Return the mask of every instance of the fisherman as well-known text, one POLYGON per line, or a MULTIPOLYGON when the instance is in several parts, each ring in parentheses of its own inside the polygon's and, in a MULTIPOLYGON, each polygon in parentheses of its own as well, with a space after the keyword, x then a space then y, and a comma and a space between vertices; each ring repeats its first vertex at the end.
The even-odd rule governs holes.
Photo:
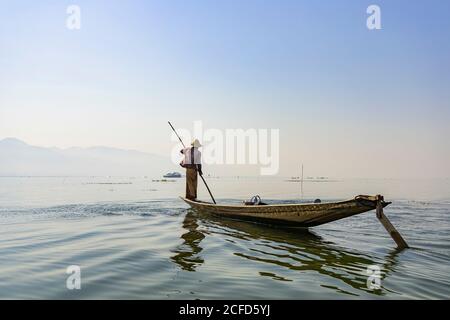
POLYGON ((201 153, 198 149, 202 146, 197 138, 191 143, 191 147, 182 149, 180 152, 184 155, 184 160, 179 164, 186 169, 186 198, 192 200, 196 200, 197 196, 197 171, 202 177, 201 153))

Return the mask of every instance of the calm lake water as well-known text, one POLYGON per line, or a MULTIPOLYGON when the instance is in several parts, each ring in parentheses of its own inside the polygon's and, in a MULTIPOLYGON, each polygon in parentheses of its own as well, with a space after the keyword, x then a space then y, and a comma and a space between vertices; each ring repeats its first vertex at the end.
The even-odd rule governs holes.
MULTIPOLYGON (((0 179, 0 299, 224 299, 450 299, 450 180, 341 180, 326 182, 304 182, 302 191, 301 184, 280 178, 209 178, 209 184, 217 199, 223 202, 242 201, 258 193, 265 201, 287 200, 305 202, 320 198, 327 201, 352 198, 358 194, 383 194, 388 201, 394 202, 384 211, 412 248, 399 252, 395 250, 395 244, 371 212, 314 228, 308 232, 207 217, 190 210, 177 196, 184 192, 184 179, 173 182, 156 182, 149 178, 110 177, 52 178, 4 178, 0 179), (66 285, 66 267, 77 264, 81 269, 82 290, 67 290, 66 285), (367 269, 378 267, 381 273, 381 289, 369 290, 367 269)), ((209 195, 200 186, 200 198, 207 200, 209 195)))

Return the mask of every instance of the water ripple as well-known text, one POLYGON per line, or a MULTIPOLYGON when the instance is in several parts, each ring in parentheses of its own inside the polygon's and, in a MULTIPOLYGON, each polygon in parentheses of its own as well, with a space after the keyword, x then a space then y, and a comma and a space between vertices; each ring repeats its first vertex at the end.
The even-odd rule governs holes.
POLYGON ((448 299, 450 295, 448 272, 450 261, 449 201, 419 201, 399 200, 389 207, 387 215, 409 241, 412 248, 399 253, 371 212, 307 231, 271 227, 208 216, 188 209, 177 199, 163 199, 154 201, 109 202, 29 208, 0 208, 1 229, 0 238, 0 298, 60 298, 64 299, 119 298, 141 299, 150 298, 175 299, 236 298, 255 299, 259 298, 388 299, 448 299), (82 290, 78 292, 65 289, 66 267, 74 264, 82 268, 82 290), (369 266, 378 266, 381 274, 381 289, 373 290, 367 286, 369 266))

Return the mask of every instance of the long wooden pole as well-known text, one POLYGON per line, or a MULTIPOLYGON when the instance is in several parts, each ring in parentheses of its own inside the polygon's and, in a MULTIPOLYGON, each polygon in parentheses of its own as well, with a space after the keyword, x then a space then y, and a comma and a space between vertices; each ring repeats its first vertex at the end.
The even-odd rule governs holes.
MULTIPOLYGON (((199 174, 207 189, 208 193, 209 193, 214 204, 216 204, 216 202, 210 190, 208 185, 202 175, 199 174)), ((184 143, 178 134, 175 129, 170 122, 169 120, 168 122, 169 126, 170 126, 176 135, 183 146, 185 149, 186 147, 184 143)))
POLYGON ((384 200, 383 196, 377 194, 376 198, 377 202, 376 211, 376 215, 378 219, 390 235, 397 245, 400 250, 407 248, 409 248, 408 244, 406 242, 390 221, 386 216, 383 211, 383 200, 384 200))
POLYGON ((209 193, 214 204, 216 204, 216 202, 209 188, 209 187, 204 178, 201 174, 200 176, 204 183, 206 188, 207 188, 208 192, 209 193))
POLYGON ((184 143, 178 134, 175 129, 172 125, 170 121, 168 121, 169 126, 170 126, 176 135, 183 146, 185 149, 186 147, 184 143))

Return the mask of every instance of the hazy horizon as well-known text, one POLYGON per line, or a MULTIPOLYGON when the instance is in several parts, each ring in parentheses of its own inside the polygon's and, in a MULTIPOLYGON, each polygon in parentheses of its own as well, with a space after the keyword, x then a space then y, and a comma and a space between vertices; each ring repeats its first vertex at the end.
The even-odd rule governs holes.
MULTIPOLYGON (((184 169, 170 162, 170 157, 166 155, 152 154, 144 151, 128 149, 123 149, 101 145, 95 145, 84 147, 74 146, 61 148, 56 146, 51 147, 31 145, 24 141, 15 137, 7 137, 5 138, 0 138, 0 151, 3 151, 2 147, 2 143, 7 142, 14 144, 25 144, 27 147, 61 151, 82 150, 80 151, 100 150, 129 153, 131 155, 135 154, 143 156, 156 156, 161 160, 165 159, 165 167, 158 162, 157 165, 157 173, 153 169, 154 175, 150 174, 145 168, 151 168, 156 164, 153 162, 145 162, 141 163, 140 171, 133 175, 125 174, 120 174, 114 175, 114 171, 107 174, 87 174, 75 175, 70 173, 66 174, 62 173, 45 175, 39 174, 34 174, 30 175, 25 173, 21 174, 6 174, 0 169, 0 177, 55 177, 88 176, 109 176, 114 177, 145 176, 156 177, 171 171, 178 171, 183 173, 184 169)), ((244 165, 248 172, 253 172, 254 174, 241 175, 235 173, 240 166, 238 165, 223 165, 228 167, 228 170, 221 170, 221 166, 215 165, 211 165, 206 167, 209 171, 206 175, 229 177, 256 177, 261 175, 255 173, 258 166, 254 166, 244 165)), ((372 177, 368 176, 352 177, 332 176, 316 175, 310 174, 305 169, 304 180, 314 180, 318 178, 337 179, 407 179, 409 178, 381 177, 372 177)), ((264 176, 267 178, 274 177, 285 178, 300 177, 299 171, 289 175, 284 175, 264 176)), ((12 162, 16 163, 19 160, 27 161, 29 156, 32 156, 32 153, 27 154, 22 152, 20 153, 21 159, 15 157, 12 162)), ((408 177, 412 180, 431 179, 450 179, 450 177, 445 177, 408 177)), ((3 161, 9 157, 3 157, 0 161, 3 170, 8 170, 8 166, 3 161)), ((113 161, 115 157, 109 154, 106 154, 102 157, 110 157, 113 161)), ((49 163, 50 167, 55 164, 49 163)), ((8 150, 5 154, 8 155, 8 150)), ((95 155, 98 159, 98 154, 95 155)), ((127 158, 122 161, 127 161, 127 158)))

